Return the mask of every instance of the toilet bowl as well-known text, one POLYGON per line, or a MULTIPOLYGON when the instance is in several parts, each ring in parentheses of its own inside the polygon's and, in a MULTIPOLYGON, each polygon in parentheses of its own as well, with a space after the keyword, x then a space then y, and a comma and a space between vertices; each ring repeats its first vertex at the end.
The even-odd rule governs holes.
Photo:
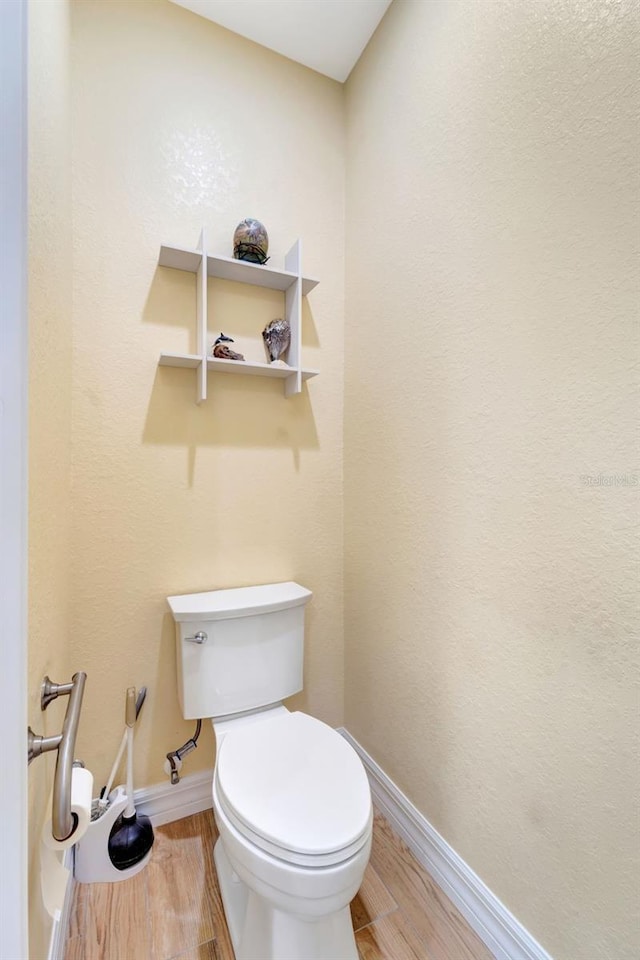
POLYGON ((294 582, 213 591, 167 598, 176 623, 178 693, 184 719, 211 717, 217 746, 212 789, 214 814, 219 834, 213 853, 224 907, 236 960, 354 960, 358 957, 348 904, 360 888, 370 854, 373 818, 370 790, 362 762, 351 746, 330 726, 302 712, 290 712, 281 701, 302 689, 304 608, 312 593, 294 582))
POLYGON ((290 713, 282 706, 234 721, 228 722, 215 732, 218 746, 213 785, 213 808, 219 835, 214 856, 236 960, 358 960, 348 904, 359 890, 371 850, 372 810, 368 781, 356 752, 330 726, 302 713, 290 713))

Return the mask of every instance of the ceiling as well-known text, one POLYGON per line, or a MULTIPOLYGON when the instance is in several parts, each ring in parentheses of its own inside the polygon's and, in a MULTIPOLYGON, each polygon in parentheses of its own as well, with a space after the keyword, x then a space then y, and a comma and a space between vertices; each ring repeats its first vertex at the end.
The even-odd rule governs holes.
POLYGON ((255 42, 340 82, 346 80, 392 0, 171 0, 179 5, 255 42))

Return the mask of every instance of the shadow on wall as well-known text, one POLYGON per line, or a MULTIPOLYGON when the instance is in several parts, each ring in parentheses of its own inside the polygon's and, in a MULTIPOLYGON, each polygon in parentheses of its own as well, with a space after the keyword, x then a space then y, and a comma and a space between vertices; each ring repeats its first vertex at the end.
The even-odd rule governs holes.
POLYGON ((319 449, 319 444, 313 412, 306 385, 299 395, 286 399, 283 394, 282 381, 250 376, 209 375, 208 398, 202 405, 196 405, 196 371, 188 369, 157 367, 142 437, 144 443, 184 446, 188 453, 189 486, 193 484, 197 450, 202 447, 291 449, 295 468, 299 472, 301 451, 319 449))
POLYGON ((320 343, 312 311, 307 297, 303 297, 301 314, 302 322, 302 333, 303 355, 305 346, 319 347, 320 343))

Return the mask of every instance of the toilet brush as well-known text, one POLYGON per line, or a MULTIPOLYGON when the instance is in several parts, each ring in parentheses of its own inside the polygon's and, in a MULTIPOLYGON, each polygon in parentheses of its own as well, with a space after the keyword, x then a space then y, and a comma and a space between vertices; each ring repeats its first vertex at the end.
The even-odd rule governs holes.
POLYGON ((116 820, 111 830, 108 843, 108 851, 110 859, 116 869, 124 871, 139 863, 148 853, 154 841, 154 835, 151 821, 147 816, 136 814, 133 798, 133 735, 136 716, 136 694, 135 687, 127 689, 125 717, 127 741, 127 782, 126 786, 127 804, 123 812, 116 820))
MULTIPOLYGON (((128 728, 125 722, 125 728, 120 746, 108 780, 106 786, 102 788, 98 802, 98 808, 101 814, 105 811, 109 805, 109 798, 114 780, 122 758, 127 741, 128 735, 128 728)), ((145 685, 139 690, 135 705, 135 717, 136 723, 138 718, 146 697, 147 689, 145 685)))

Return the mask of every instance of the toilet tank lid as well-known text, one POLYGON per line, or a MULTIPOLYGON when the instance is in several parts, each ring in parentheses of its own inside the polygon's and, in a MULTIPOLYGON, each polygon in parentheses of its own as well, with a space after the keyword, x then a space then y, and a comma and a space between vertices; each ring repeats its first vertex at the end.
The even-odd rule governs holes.
POLYGON ((218 590, 170 597, 166 599, 176 622, 229 619, 266 613, 306 604, 313 594, 310 590, 294 582, 279 583, 218 590))

